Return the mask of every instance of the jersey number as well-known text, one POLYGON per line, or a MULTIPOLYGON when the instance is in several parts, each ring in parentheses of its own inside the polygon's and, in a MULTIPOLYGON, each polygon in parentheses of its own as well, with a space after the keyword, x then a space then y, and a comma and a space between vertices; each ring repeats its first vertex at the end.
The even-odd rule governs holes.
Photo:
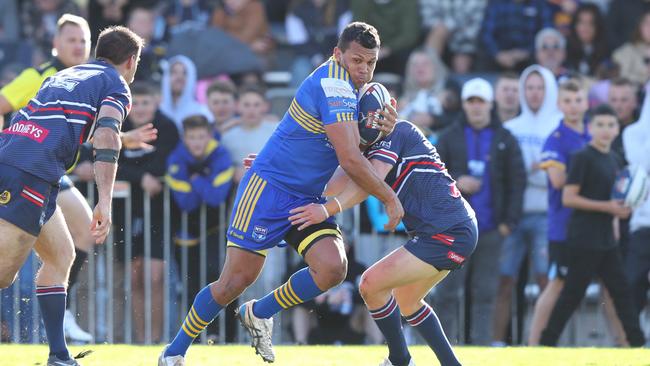
POLYGON ((49 78, 47 82, 42 86, 45 87, 62 88, 67 90, 68 92, 72 92, 80 82, 101 74, 103 70, 93 70, 79 69, 69 68, 58 73, 49 78))

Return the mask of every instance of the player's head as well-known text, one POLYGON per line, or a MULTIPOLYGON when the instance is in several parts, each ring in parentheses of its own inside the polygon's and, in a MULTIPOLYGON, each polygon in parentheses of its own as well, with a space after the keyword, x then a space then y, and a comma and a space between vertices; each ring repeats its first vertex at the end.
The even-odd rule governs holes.
POLYGON ((132 108, 128 117, 131 122, 137 127, 141 126, 147 123, 153 123, 159 102, 159 89, 150 83, 143 81, 137 81, 132 84, 130 88, 132 96, 132 108))
POLYGON ((215 120, 215 123, 220 124, 230 119, 235 115, 237 107, 237 93, 236 86, 230 80, 217 80, 208 87, 206 94, 207 104, 209 109, 213 115, 215 120))
POLYGON ((268 103, 264 94, 260 88, 253 87, 249 87, 240 91, 237 105, 237 109, 242 125, 247 126, 255 126, 262 122, 265 115, 268 111, 268 103))
POLYGON ((487 127, 491 121, 491 112, 493 105, 493 89, 490 83, 484 79, 480 78, 475 78, 466 82, 463 86, 461 94, 463 102, 463 108, 469 125, 476 129, 481 129, 487 127))
POLYGON ((205 157, 207 147, 212 138, 212 127, 206 117, 202 115, 194 115, 188 117, 183 120, 183 142, 186 147, 192 156, 198 159, 205 157))
POLYGON ((144 44, 143 39, 128 28, 121 26, 112 26, 103 30, 98 37, 95 53, 95 58, 103 60, 113 64, 128 83, 132 82, 136 73, 141 51, 144 44))
POLYGON ((588 127, 593 143, 600 146, 609 148, 614 139, 616 138, 619 133, 619 126, 616 112, 608 104, 601 104, 593 109, 590 113, 591 118, 588 127))
POLYGON ((564 120, 570 123, 577 123, 583 119, 585 114, 588 109, 588 103, 587 94, 581 82, 577 79, 568 79, 560 83, 559 87, 558 102, 558 106, 564 116, 564 120))
POLYGON ((89 58, 91 45, 89 25, 84 18, 70 14, 64 14, 57 20, 57 30, 53 40, 53 45, 52 54, 56 57, 67 67, 75 66, 86 62, 89 58))
POLYGON ((377 30, 371 25, 361 22, 354 22, 346 26, 339 38, 337 45, 334 50, 334 57, 349 73, 352 81, 356 88, 360 88, 372 79, 378 57, 380 45, 380 39, 377 30))
POLYGON ((539 71, 533 71, 529 73, 524 82, 524 92, 525 100, 528 106, 533 113, 537 113, 542 106, 545 98, 546 91, 544 79, 542 75, 539 71))
POLYGON ((620 122, 624 124, 633 122, 635 118, 635 112, 638 106, 637 90, 637 86, 628 79, 624 78, 615 78, 610 84, 608 92, 608 103, 615 111, 620 122))

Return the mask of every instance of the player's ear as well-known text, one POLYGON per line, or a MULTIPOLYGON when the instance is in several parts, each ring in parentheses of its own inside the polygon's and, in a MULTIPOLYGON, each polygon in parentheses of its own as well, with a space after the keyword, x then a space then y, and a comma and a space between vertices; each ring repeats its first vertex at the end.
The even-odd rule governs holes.
POLYGON ((333 53, 335 60, 340 63, 342 58, 342 51, 339 47, 335 47, 333 53))

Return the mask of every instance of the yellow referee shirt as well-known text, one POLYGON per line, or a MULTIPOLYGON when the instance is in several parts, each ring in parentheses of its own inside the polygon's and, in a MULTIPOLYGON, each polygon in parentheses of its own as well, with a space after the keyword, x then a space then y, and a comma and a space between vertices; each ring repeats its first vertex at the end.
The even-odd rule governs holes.
POLYGON ((29 100, 33 98, 38 92, 43 81, 50 76, 61 70, 67 68, 56 58, 54 58, 36 68, 32 67, 26 69, 11 82, 0 90, 0 94, 5 97, 15 112, 28 104, 29 100))

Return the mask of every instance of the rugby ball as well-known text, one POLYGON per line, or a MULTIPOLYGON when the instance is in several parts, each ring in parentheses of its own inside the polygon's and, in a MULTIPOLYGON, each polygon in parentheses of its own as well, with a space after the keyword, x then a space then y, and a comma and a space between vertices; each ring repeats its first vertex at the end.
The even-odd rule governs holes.
POLYGON ((375 82, 370 82, 363 87, 359 92, 358 105, 359 118, 358 119, 358 126, 362 145, 369 146, 373 144, 383 137, 383 133, 379 130, 379 126, 376 122, 372 122, 370 117, 375 115, 375 119, 384 119, 376 111, 385 109, 385 103, 390 103, 391 99, 390 93, 382 84, 375 82))
POLYGON ((632 170, 625 167, 617 176, 612 192, 612 199, 620 200, 624 201, 624 205, 634 209, 644 203, 648 195, 648 176, 644 169, 639 168, 632 170))

